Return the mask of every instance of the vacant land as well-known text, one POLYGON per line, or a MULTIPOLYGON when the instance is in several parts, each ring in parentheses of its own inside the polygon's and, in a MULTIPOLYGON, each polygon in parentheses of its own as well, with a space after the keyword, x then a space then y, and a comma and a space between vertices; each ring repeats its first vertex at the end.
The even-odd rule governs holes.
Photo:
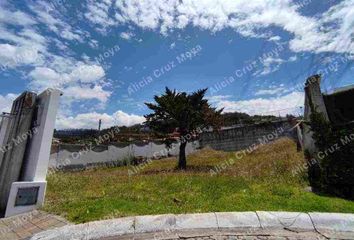
POLYGON ((175 170, 176 160, 172 158, 152 162, 144 166, 137 174, 129 175, 128 173, 134 167, 103 168, 78 172, 57 173, 48 176, 48 189, 45 210, 65 217, 71 221, 79 223, 95 220, 135 215, 174 213, 189 213, 219 211, 247 211, 262 210, 346 212, 354 213, 354 202, 341 199, 317 195, 307 191, 306 170, 298 171, 305 164, 302 152, 297 152, 295 143, 288 139, 281 139, 271 144, 265 145, 246 155, 242 154, 228 153, 205 149, 188 157, 188 170, 184 171, 175 170))

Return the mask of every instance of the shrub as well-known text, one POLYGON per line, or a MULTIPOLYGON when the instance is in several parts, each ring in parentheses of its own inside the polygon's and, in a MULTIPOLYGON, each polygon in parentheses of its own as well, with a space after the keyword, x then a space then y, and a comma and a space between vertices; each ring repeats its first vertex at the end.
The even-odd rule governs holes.
MULTIPOLYGON (((352 124, 337 126, 332 125, 322 114, 313 109, 312 113, 310 116, 310 127, 313 133, 313 138, 318 151, 315 157, 316 161, 309 164, 309 178, 311 186, 316 190, 325 193, 351 199, 354 199, 354 129, 352 124)), ((305 153, 305 154, 309 160, 310 155, 305 153)))

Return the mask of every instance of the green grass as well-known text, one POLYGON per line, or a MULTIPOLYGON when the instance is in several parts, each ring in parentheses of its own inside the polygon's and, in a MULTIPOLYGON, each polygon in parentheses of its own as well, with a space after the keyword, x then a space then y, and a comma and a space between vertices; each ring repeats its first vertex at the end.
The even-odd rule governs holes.
POLYGON ((332 197, 320 196, 305 190, 307 184, 305 171, 292 174, 293 170, 304 164, 304 159, 302 153, 296 152, 296 145, 290 139, 282 139, 270 144, 266 145, 240 159, 235 159, 235 153, 228 153, 205 149, 188 157, 188 169, 184 171, 175 170, 176 160, 172 158, 163 160, 154 161, 133 177, 128 175, 129 167, 103 168, 78 172, 57 173, 49 176, 46 204, 44 210, 64 216, 69 220, 77 223, 125 216, 172 213, 188 213, 226 211, 255 211, 253 210, 343 212, 354 213, 354 202, 332 197), (210 169, 223 163, 226 168, 221 173, 211 176, 210 169), (230 165, 228 159, 233 159, 234 163, 230 165))

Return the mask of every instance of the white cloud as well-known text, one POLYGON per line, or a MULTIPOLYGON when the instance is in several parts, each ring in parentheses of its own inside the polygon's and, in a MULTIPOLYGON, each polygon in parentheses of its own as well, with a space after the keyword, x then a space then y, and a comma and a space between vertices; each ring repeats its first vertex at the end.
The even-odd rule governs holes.
MULTIPOLYGON (((26 76, 29 79, 28 86, 31 90, 40 92, 46 88, 51 87, 58 88, 65 92, 68 89, 68 93, 62 97, 62 107, 66 113, 71 112, 74 102, 78 102, 83 100, 94 99, 98 100, 99 104, 91 108, 94 110, 100 108, 107 102, 112 92, 106 89, 110 87, 105 84, 105 72, 103 68, 86 58, 85 62, 76 59, 68 46, 70 46, 66 40, 71 41, 78 41, 82 42, 89 34, 78 29, 74 29, 63 16, 61 11, 55 9, 53 4, 43 1, 30 2, 28 6, 32 12, 32 16, 18 10, 14 11, 5 10, 5 6, 11 8, 11 4, 0 4, 0 66, 2 70, 24 66, 30 67, 26 76), (49 30, 60 36, 59 38, 52 37, 48 37, 46 33, 49 30), (55 47, 63 51, 54 52, 55 47), (45 31, 39 26, 46 26, 45 31)), ((91 45, 97 45, 97 41, 90 41, 91 45)))
POLYGON ((9 11, 4 9, 0 7, 0 22, 13 25, 17 25, 26 26, 35 24, 36 22, 32 17, 25 13, 21 11, 9 11))
POLYGON ((105 76, 105 71, 101 66, 95 65, 87 65, 79 62, 77 66, 66 66, 64 65, 56 67, 60 68, 64 68, 65 72, 59 72, 51 68, 47 67, 37 67, 28 74, 32 78, 31 87, 37 90, 42 90, 46 88, 51 87, 63 88, 66 84, 75 83, 96 83, 105 76))
POLYGON ((295 55, 293 56, 291 56, 288 60, 289 62, 293 62, 297 60, 297 56, 295 55))
POLYGON ((64 96, 69 98, 72 99, 79 100, 96 99, 103 103, 107 102, 111 94, 111 92, 103 90, 101 86, 95 85, 97 86, 91 87, 93 88, 86 86, 85 87, 75 86, 65 88, 64 92, 64 96))
POLYGON ((44 67, 37 67, 29 73, 29 76, 34 80, 30 83, 33 89, 44 89, 50 87, 55 87, 59 82, 63 80, 62 76, 54 70, 50 68, 44 67))
POLYGON ((33 80, 30 83, 30 87, 36 91, 41 91, 47 88, 57 88, 63 91, 62 103, 65 108, 70 108, 71 104, 75 102, 93 99, 98 100, 100 104, 95 106, 98 108, 102 108, 107 102, 112 93, 109 90, 103 89, 104 82, 100 80, 106 75, 102 67, 95 65, 86 65, 81 63, 77 66, 73 66, 70 68, 61 62, 62 65, 56 66, 57 69, 65 70, 68 72, 60 72, 48 67, 37 67, 29 73, 29 77, 33 80))
POLYGON ((94 49, 97 49, 99 45, 99 42, 97 40, 91 39, 88 43, 90 46, 91 47, 94 49))
POLYGON ((131 32, 122 32, 120 35, 120 37, 126 40, 132 39, 131 38, 135 35, 131 32))
POLYGON ((37 49, 29 47, 30 46, 20 46, 20 47, 9 44, 0 44, 0 65, 4 68, 13 68, 18 66, 34 64, 40 60, 40 57, 37 49))
POLYGON ((228 100, 230 98, 228 97, 221 98, 220 95, 216 101, 212 102, 215 107, 220 108, 224 108, 224 112, 233 112, 237 111, 240 112, 244 112, 253 115, 257 114, 261 114, 265 115, 268 114, 281 115, 285 115, 288 113, 298 113, 299 107, 304 105, 304 93, 300 92, 294 92, 287 95, 277 97, 269 98, 258 98, 247 100, 234 101, 228 100))
POLYGON ((79 80, 83 82, 84 83, 89 83, 94 82, 104 77, 105 76, 105 72, 103 68, 101 66, 95 65, 87 65, 83 64, 78 66, 71 72, 70 77, 71 78, 74 80, 79 80))
POLYGON ((7 11, 0 7, 0 37, 1 42, 0 47, 0 65, 4 71, 9 68, 14 68, 25 65, 38 65, 43 63, 44 57, 43 55, 46 51, 47 40, 42 36, 34 29, 32 25, 35 24, 34 20, 24 13, 16 10, 16 14, 24 18, 23 22, 15 20, 11 20, 7 19, 7 11), (9 24, 18 26, 18 30, 15 31, 8 27, 9 24), (1 15, 5 12, 5 15, 1 16, 1 15))
POLYGON ((145 118, 142 116, 131 114, 126 113, 120 110, 111 115, 106 113, 95 113, 97 112, 89 113, 79 114, 73 117, 66 117, 62 116, 57 119, 56 123, 56 127, 60 129, 75 128, 97 128, 99 119, 103 120, 102 121, 102 127, 105 128, 116 125, 121 126, 130 126, 136 124, 145 122, 145 118))
POLYGON ((270 41, 280 41, 281 39, 281 37, 279 36, 272 36, 274 37, 270 37, 269 40, 270 41))
POLYGON ((277 87, 279 88, 264 89, 258 90, 255 94, 256 96, 263 95, 273 95, 278 94, 284 92, 285 88, 281 87, 277 87))
POLYGON ((18 47, 25 46, 29 48, 36 49, 43 52, 46 52, 47 39, 42 36, 35 30, 32 28, 28 28, 16 31, 16 32, 7 28, 7 27, 0 22, 0 39, 7 42, 9 44, 14 45, 18 47))
POLYGON ((142 123, 147 120, 145 118, 145 117, 137 115, 132 114, 128 114, 124 112, 119 110, 113 114, 113 116, 115 120, 117 125, 120 126, 124 125, 126 126, 130 126, 135 124, 142 123))
POLYGON ((219 102, 224 101, 232 97, 231 95, 212 95, 214 96, 207 97, 208 101, 213 104, 218 104, 219 102))
POLYGON ((327 44, 321 44, 317 50, 317 51, 322 52, 330 51, 339 52, 349 52, 354 53, 354 45, 353 41, 354 31, 354 0, 346 0, 330 8, 323 16, 321 20, 323 31, 327 32, 327 44))
POLYGON ((285 61, 283 59, 279 58, 268 57, 264 59, 262 59, 261 64, 263 65, 263 69, 261 69, 257 71, 252 75, 254 76, 262 76, 267 75, 276 71, 280 68, 281 64, 283 64, 285 61))
MULTIPOLYGON (((240 0, 236 1, 222 0, 217 1, 211 0, 123 0, 119 1, 111 0, 96 1, 92 0, 87 0, 86 13, 78 15, 78 19, 84 16, 98 29, 103 31, 107 28, 121 24, 134 25, 146 29, 159 31, 163 34, 167 34, 171 31, 184 28, 188 25, 212 31, 217 31, 227 28, 232 28, 240 34, 249 37, 267 37, 268 40, 275 41, 282 40, 277 36, 273 36, 264 31, 271 26, 280 28, 288 33, 292 38, 289 43, 290 49, 296 52, 302 51, 325 52, 354 53, 353 36, 354 0, 344 0, 332 7, 324 13, 310 17, 302 15, 299 11, 300 7, 290 0, 240 0)), ((106 103, 111 94, 104 82, 105 72, 101 66, 95 65, 87 58, 84 63, 74 58, 69 49, 70 41, 81 41, 86 40, 91 47, 97 47, 98 41, 88 39, 90 34, 74 27, 63 14, 45 1, 30 2, 30 9, 34 14, 32 16, 19 10, 5 10, 5 6, 11 6, 10 3, 0 3, 0 63, 7 63, 8 67, 14 68, 27 65, 32 68, 29 74, 31 88, 37 90, 55 86, 68 91, 67 97, 73 101, 89 99, 96 99, 101 102, 106 103), (53 32, 59 37, 49 37, 45 34, 48 30, 53 32), (52 53, 56 47, 66 51, 52 53), (43 23, 46 24, 47 29, 43 29, 43 23), (79 94, 74 94, 83 91, 79 94)), ((263 75, 276 71, 284 61, 295 61, 295 58, 281 59, 277 57, 264 60, 264 68, 258 73, 263 75)), ((215 103, 224 103, 231 108, 235 102, 221 96, 215 103)), ((270 99, 257 98, 251 101, 269 101, 270 99)), ((272 100, 277 101, 284 99, 287 95, 272 100)), ((245 103, 244 100, 236 103, 245 103)))
POLYGON ((310 17, 302 15, 299 11, 302 6, 291 0, 253 0, 255 1, 243 0, 234 1, 224 0, 217 1, 211 0, 147 0, 143 1, 137 0, 126 0, 116 1, 115 6, 115 17, 109 17, 109 11, 113 11, 111 1, 104 1, 109 3, 96 8, 91 8, 92 1, 90 0, 88 6, 89 10, 87 14, 89 20, 96 24, 101 24, 104 28, 117 24, 134 24, 144 29, 159 30, 162 34, 166 34, 171 30, 178 28, 184 28, 189 25, 201 28, 206 30, 217 31, 227 28, 233 28, 240 34, 247 37, 266 37, 274 41, 281 40, 278 36, 271 37, 264 30, 271 26, 279 27, 294 36, 290 41, 290 47, 294 52, 305 51, 323 52, 330 51, 343 53, 354 51, 354 47, 352 43, 352 36, 354 29, 353 24, 354 12, 353 8, 354 0, 345 0, 334 6, 322 15, 310 17))
POLYGON ((97 30, 102 31, 104 32, 107 27, 111 26, 116 25, 116 24, 115 20, 110 18, 109 15, 109 9, 110 9, 112 5, 112 1, 110 0, 105 0, 100 2, 93 0, 89 0, 87 4, 87 12, 85 13, 85 17, 91 22, 98 25, 103 27, 103 29, 97 28, 97 30))
POLYGON ((35 13, 38 20, 40 22, 46 25, 47 28, 57 34, 58 36, 67 40, 76 40, 82 42, 83 42, 82 33, 80 30, 74 30, 71 26, 71 25, 61 19, 62 17, 59 12, 55 9, 52 7, 54 6, 49 3, 44 1, 38 1, 34 4, 30 5, 30 9, 35 13))
POLYGON ((11 107, 13 102, 16 98, 19 95, 17 94, 10 93, 5 95, 0 95, 0 113, 5 112, 9 112, 11 111, 11 107))
MULTIPOLYGON (((260 58, 260 60, 259 60, 262 67, 263 68, 259 69, 253 73, 253 76, 264 76, 277 71, 279 70, 281 65, 288 62, 293 62, 297 60, 297 56, 295 55, 290 57, 286 60, 279 58, 281 57, 276 57, 268 56, 264 58, 260 58)), ((277 55, 279 55, 278 52, 277 55)))

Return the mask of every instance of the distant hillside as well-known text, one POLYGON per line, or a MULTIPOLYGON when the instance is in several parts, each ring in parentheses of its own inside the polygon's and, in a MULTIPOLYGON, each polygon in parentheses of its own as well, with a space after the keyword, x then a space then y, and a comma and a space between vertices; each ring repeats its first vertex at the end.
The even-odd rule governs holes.
POLYGON ((283 119, 280 117, 269 115, 265 116, 257 115, 251 116, 245 113, 235 112, 231 113, 226 113, 222 114, 224 118, 224 124, 223 124, 225 127, 243 124, 251 124, 268 121, 273 121, 283 119))
POLYGON ((150 132, 148 128, 142 124, 138 124, 130 127, 123 126, 119 128, 119 133, 115 132, 114 126, 110 128, 104 129, 99 132, 98 130, 94 129, 76 129, 54 130, 54 137, 58 139, 63 143, 80 144, 93 143, 101 136, 109 136, 109 139, 99 139, 102 140, 100 143, 117 142, 123 142, 140 141, 159 138, 154 133, 150 132), (112 133, 114 134, 112 138, 112 133))

